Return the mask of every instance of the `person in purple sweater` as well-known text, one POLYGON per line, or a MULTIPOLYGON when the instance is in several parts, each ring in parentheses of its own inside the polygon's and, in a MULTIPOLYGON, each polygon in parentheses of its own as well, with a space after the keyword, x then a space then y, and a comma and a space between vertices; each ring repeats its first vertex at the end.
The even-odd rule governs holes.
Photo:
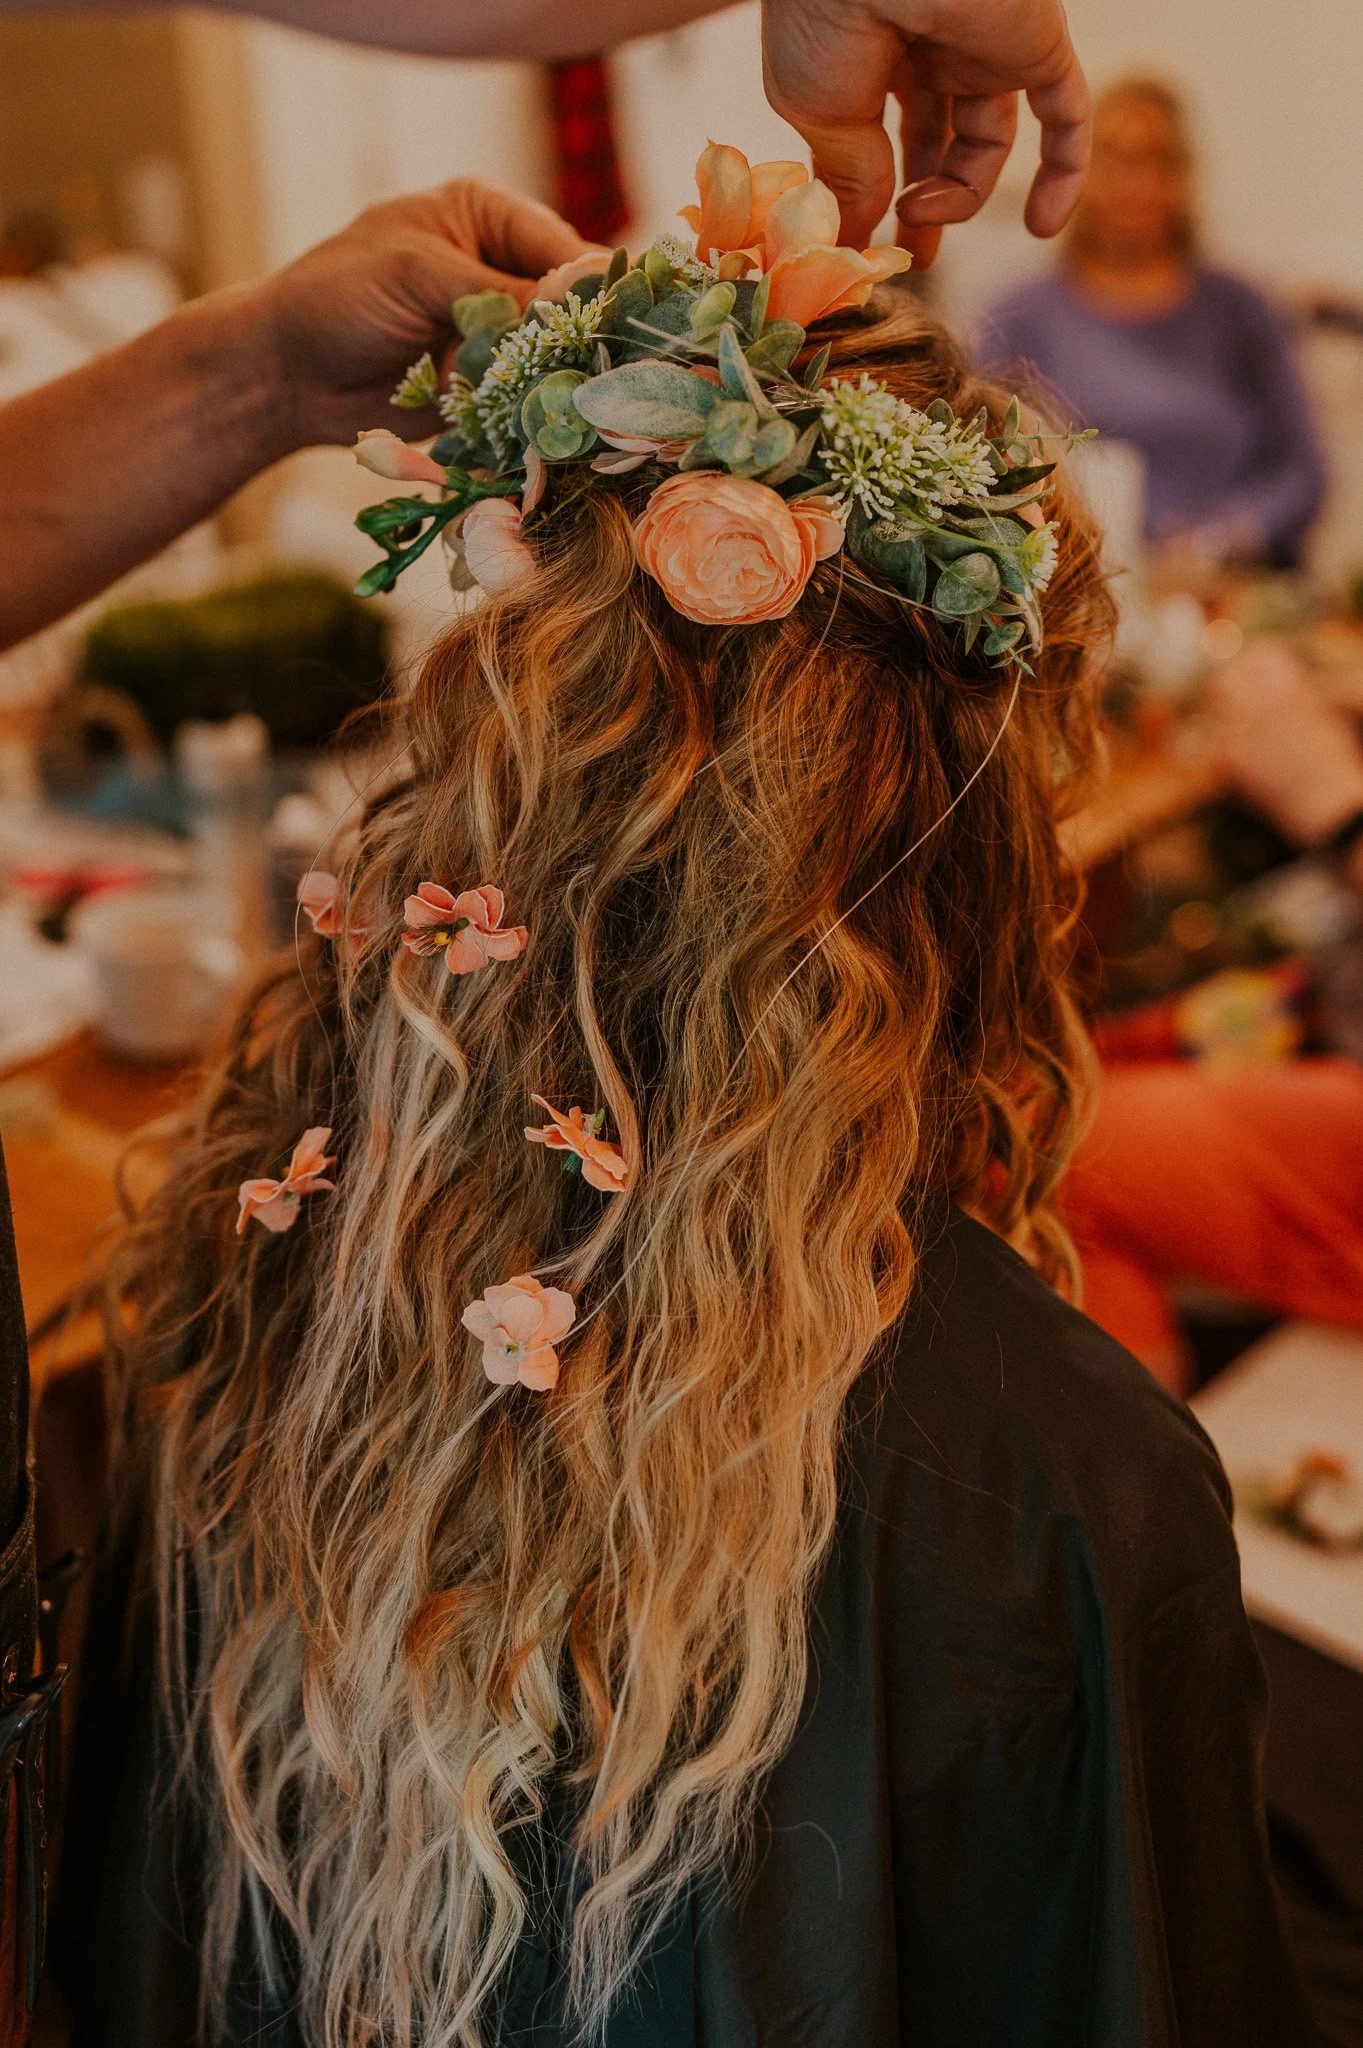
POLYGON ((981 352, 993 366, 1027 366, 1085 423, 1135 445, 1147 459, 1147 535, 1152 542, 1187 546, 1203 557, 1294 564, 1324 494, 1324 472, 1311 410, 1283 318, 1263 296, 1243 280, 1206 266, 1198 259, 1193 216, 1192 159, 1183 109, 1174 94, 1156 80, 1130 79, 1112 86, 1096 106, 1093 165, 1058 269, 1005 298, 987 318, 981 352))

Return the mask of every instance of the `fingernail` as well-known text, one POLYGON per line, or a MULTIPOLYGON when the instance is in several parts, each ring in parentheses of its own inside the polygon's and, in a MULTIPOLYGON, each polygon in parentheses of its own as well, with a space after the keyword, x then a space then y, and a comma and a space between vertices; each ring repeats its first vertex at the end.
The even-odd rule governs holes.
POLYGON ((961 181, 940 176, 934 176, 908 184, 896 198, 896 210, 900 219, 918 225, 946 225, 966 220, 976 211, 979 201, 975 189, 961 181))

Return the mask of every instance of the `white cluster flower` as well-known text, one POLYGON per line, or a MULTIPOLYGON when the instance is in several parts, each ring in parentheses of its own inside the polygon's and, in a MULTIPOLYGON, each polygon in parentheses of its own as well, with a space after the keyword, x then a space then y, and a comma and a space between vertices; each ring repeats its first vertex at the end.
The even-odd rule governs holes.
POLYGON ((1048 523, 1033 531, 1019 549, 1020 565, 1023 574, 1027 579, 1029 593, 1036 594, 1044 591, 1050 583, 1058 561, 1059 547, 1057 526, 1053 523, 1048 523))
POLYGON ((606 306, 602 295, 585 303, 570 291, 563 306, 537 300, 528 319, 503 337, 496 347, 489 367, 475 390, 461 380, 440 402, 445 418, 471 438, 485 438, 499 464, 512 461, 520 448, 517 424, 521 405, 529 392, 545 376, 563 369, 591 370, 598 331, 606 306))
POLYGON ((678 273, 678 281, 686 287, 703 291, 718 280, 718 270, 692 253, 680 237, 665 232, 656 238, 653 247, 678 273))
POLYGON ((983 436, 977 427, 957 420, 947 427, 900 399, 865 372, 857 383, 835 378, 821 392, 824 439, 820 453, 837 495, 846 502, 858 501, 871 518, 887 518, 906 501, 922 516, 935 520, 950 506, 985 495, 996 480, 983 436))

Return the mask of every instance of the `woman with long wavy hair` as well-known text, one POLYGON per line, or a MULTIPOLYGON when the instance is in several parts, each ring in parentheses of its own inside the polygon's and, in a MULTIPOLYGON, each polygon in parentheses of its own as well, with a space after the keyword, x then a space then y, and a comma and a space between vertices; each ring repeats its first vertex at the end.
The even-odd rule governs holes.
MULTIPOLYGON (((1305 2038, 1274 1920, 1256 1788, 1257 1686, 1220 1468, 1188 1415, 1064 1301, 1072 1264, 1050 1203, 1082 1114, 1087 1052, 1066 981, 1079 895, 1055 834, 1091 763, 1094 678, 1110 619, 1087 517, 1062 495, 1040 654, 1003 666, 843 558, 823 562, 784 614, 726 631, 682 617, 639 563, 635 483, 627 465, 554 501, 534 575, 457 619, 389 715, 391 773, 369 792, 340 866, 344 911, 260 984, 109 1275, 121 1468, 144 1509, 177 1830, 193 1840, 201 2038, 353 2048, 475 2048, 574 2041, 695 2048, 1295 2042, 1305 2038), (467 943, 475 972, 447 972, 440 949, 467 943)), ((1006 409, 907 302, 887 294, 831 327, 832 369, 959 420, 1006 409)), ((103 1997, 133 2022, 125 1959, 103 1997)))

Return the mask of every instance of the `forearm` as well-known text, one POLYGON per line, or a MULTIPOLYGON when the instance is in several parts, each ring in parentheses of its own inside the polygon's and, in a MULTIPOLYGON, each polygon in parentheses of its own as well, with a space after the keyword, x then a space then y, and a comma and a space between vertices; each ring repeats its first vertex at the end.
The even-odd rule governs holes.
MULTIPOLYGON (((415 53, 467 58, 514 58, 548 61, 607 50, 622 41, 664 31, 730 4, 733 0, 412 0, 400 10, 376 8, 370 0, 217 0, 217 10, 250 14, 354 42, 415 53)), ((109 0, 8 0, 8 11, 51 13, 77 6, 108 8, 109 0)), ((138 0, 114 0, 115 5, 129 7, 138 0)))
POLYGON ((213 511, 248 478, 298 445, 297 430, 260 323, 248 317, 250 288, 197 300, 146 335, 0 408, 0 647, 11 645, 83 602, 213 511))

